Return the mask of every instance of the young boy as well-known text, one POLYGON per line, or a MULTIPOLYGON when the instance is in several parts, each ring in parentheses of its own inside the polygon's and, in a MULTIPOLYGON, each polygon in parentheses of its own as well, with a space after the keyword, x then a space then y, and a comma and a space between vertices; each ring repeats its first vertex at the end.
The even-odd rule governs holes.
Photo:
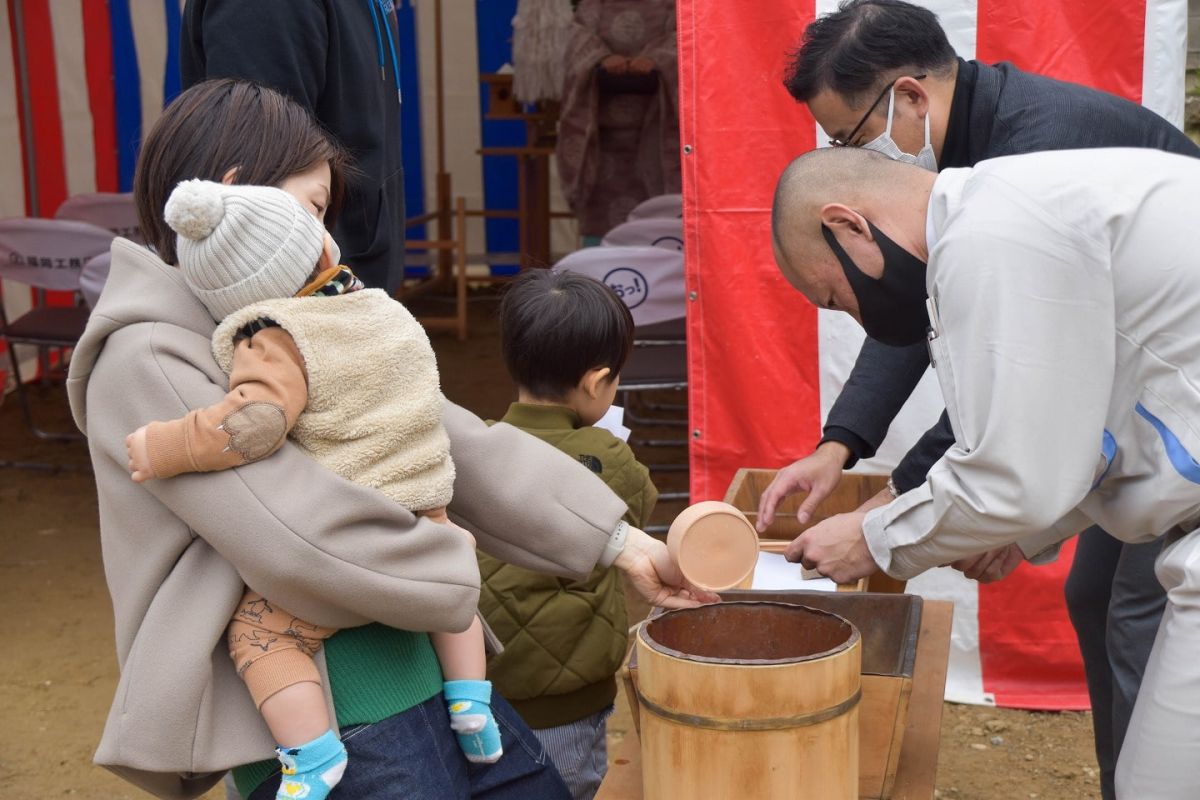
MULTIPOLYGON (((129 468, 135 481, 230 468, 271 456, 289 436, 318 461, 347 479, 378 489, 406 508, 470 537, 445 516, 455 476, 447 436, 441 422, 442 397, 434 355, 425 332, 408 311, 381 290, 364 289, 348 268, 339 266, 336 245, 317 219, 281 189, 193 180, 181 183, 170 195, 163 216, 178 236, 177 252, 184 279, 219 324, 213 336, 213 354, 230 377, 230 391, 221 402, 172 421, 149 423, 128 436, 129 468)), ((345 773, 346 750, 332 729, 313 656, 333 631, 298 618, 248 588, 227 630, 231 657, 277 742, 283 778, 276 798, 324 799, 345 773)), ((491 685, 486 681, 482 626, 477 618, 467 632, 430 634, 442 670, 451 726, 468 761, 495 762, 501 755, 500 735, 490 709, 491 685)))
MULTIPOLYGON (((612 711, 616 688, 615 675, 627 650, 628 626, 621 580, 615 569, 597 569, 584 581, 567 581, 527 571, 481 554, 481 611, 506 648, 488 664, 488 677, 517 710, 543 743, 576 800, 591 800, 606 771, 606 719, 612 711)), ((502 421, 547 441, 587 466, 629 505, 625 522, 643 528, 658 497, 646 467, 637 462, 629 446, 607 431, 593 426, 608 410, 618 388, 619 374, 632 348, 633 320, 626 305, 604 284, 578 274, 533 270, 516 279, 503 297, 500 311, 504 359, 519 392, 502 421)))

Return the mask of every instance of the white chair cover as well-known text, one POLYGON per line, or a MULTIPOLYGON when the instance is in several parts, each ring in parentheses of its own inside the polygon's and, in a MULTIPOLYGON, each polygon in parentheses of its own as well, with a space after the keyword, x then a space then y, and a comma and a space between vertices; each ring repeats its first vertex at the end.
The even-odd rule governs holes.
POLYGON ((682 218, 683 212, 682 194, 667 194, 649 198, 638 205, 629 213, 627 219, 631 220, 661 217, 682 218))
POLYGON ((61 204, 55 214, 56 219, 72 220, 86 222, 112 231, 115 235, 123 237, 139 243, 144 243, 140 228, 132 193, 108 193, 102 192, 77 194, 70 197, 61 204))
POLYGON ((54 291, 77 291, 83 266, 90 258, 108 252, 115 235, 110 231, 88 223, 67 220, 32 218, 0 218, 0 278, 54 291))
POLYGON ((80 290, 89 309, 94 309, 98 301, 110 270, 111 262, 111 252, 105 252, 90 259, 85 263, 80 275, 80 290))
POLYGON ((649 246, 682 252, 684 248, 682 219, 667 217, 656 217, 628 221, 613 228, 603 239, 601 244, 605 246, 649 246))
MULTIPOLYGON (((52 291, 79 291, 83 265, 90 259, 109 250, 115 234, 102 228, 82 222, 35 218, 0 219, 0 280, 52 291)), ((31 309, 33 304, 32 292, 24 291, 5 291, 4 303, 10 325, 14 326, 38 314, 39 325, 68 332, 77 327, 81 330, 80 308, 31 309)), ((36 349, 7 341, 12 364, 26 377, 35 377, 37 373, 36 349)), ((28 411, 28 399, 18 385, 22 403, 27 412, 27 422, 35 432, 39 432, 28 411)), ((4 332, 5 341, 13 334, 11 328, 4 332)), ((0 366, 0 370, 7 372, 7 366, 0 366)), ((58 439, 58 434, 47 434, 58 439)))
POLYGON ((684 257, 682 252, 655 247, 601 247, 583 248, 566 256, 553 267, 555 271, 567 270, 589 276, 610 286, 628 306, 638 327, 685 317, 684 257))
POLYGON ((79 274, 87 260, 108 251, 115 238, 112 231, 84 222, 74 222, 69 219, 44 219, 33 217, 11 217, 0 221, 0 278, 54 291, 75 291, 79 289, 79 274))

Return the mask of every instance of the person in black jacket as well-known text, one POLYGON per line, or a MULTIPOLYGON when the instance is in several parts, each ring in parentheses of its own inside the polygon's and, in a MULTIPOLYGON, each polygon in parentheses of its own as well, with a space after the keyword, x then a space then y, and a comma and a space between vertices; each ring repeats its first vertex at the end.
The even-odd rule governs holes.
MULTIPOLYGON (((1199 157, 1200 151, 1183 133, 1149 110, 1110 94, 1020 71, 1006 62, 994 66, 957 58, 934 13, 900 0, 847 0, 835 12, 810 23, 783 82, 794 99, 806 104, 834 146, 862 146, 931 169, 972 166, 983 159, 1037 151, 1101 147, 1146 147, 1199 157)), ((1115 764, 1166 600, 1153 569, 1160 543, 1122 544, 1095 526, 1081 535, 1066 590, 1068 609, 1081 646, 1093 710, 1097 754, 1104 798, 1112 798, 1115 764)), ((831 409, 816 451, 783 469, 762 496, 759 529, 769 524, 781 499, 800 490, 809 492, 799 512, 803 522, 838 483, 843 469, 873 455, 930 362, 924 343, 910 347, 890 347, 867 338, 844 389, 831 409)), ((945 413, 895 468, 888 489, 869 504, 880 505, 924 482, 927 471, 955 441, 945 413)), ((1024 557, 1014 544, 956 564, 970 577, 990 581, 1006 576, 1024 557)))
POLYGON ((345 201, 332 233, 342 248, 343 260, 367 286, 395 293, 403 276, 404 206, 400 119, 400 82, 396 19, 391 0, 188 0, 183 14, 181 53, 182 84, 185 89, 207 79, 226 77, 253 81, 280 91, 307 108, 351 155, 358 172, 350 177, 345 201))

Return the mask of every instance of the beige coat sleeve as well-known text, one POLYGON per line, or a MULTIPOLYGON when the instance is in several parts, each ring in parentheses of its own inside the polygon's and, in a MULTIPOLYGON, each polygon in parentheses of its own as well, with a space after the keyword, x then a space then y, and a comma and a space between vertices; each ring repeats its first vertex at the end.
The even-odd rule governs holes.
POLYGON ((452 518, 475 535, 481 550, 503 561, 535 571, 581 579, 593 570, 611 534, 626 511, 626 504, 587 468, 554 447, 504 422, 490 426, 463 408, 447 402, 442 419, 451 439, 451 453, 457 472, 454 497, 448 509, 452 518))
MULTIPOLYGON (((194 538, 201 539, 234 567, 244 583, 306 620, 322 626, 344 628, 376 621, 395 628, 422 631, 462 631, 471 623, 478 600, 478 571, 473 550, 465 537, 449 535, 445 526, 417 517, 379 492, 344 479, 317 463, 289 440, 270 458, 239 468, 138 484, 106 477, 102 490, 112 497, 131 491, 129 502, 144 502, 139 494, 147 492, 194 538)), ((107 339, 102 360, 113 368, 96 369, 88 386, 88 405, 104 412, 90 414, 86 426, 94 459, 124 464, 124 435, 150 420, 172 418, 219 401, 226 393, 222 375, 210 356, 207 339, 188 336, 162 325, 162 337, 145 335, 148 325, 127 327, 107 339)), ((138 529, 128 519, 120 537, 126 541, 178 536, 178 530, 138 529)))
MULTIPOLYGON (((478 602, 479 573, 473 550, 465 537, 448 535, 445 526, 417 517, 377 491, 343 480, 287 441, 273 457, 240 468, 141 484, 175 517, 232 563, 247 585, 315 624, 343 628, 375 621, 406 630, 461 631, 469 625, 478 602)), ((597 477, 554 448, 506 424, 489 427, 468 411, 448 403, 444 418, 458 470, 457 490, 450 514, 478 537, 481 548, 510 562, 565 577, 582 577, 591 571, 626 506, 597 477)), ((157 340, 128 328, 108 338, 104 357, 122 363, 122 369, 99 371, 91 378, 88 403, 106 413, 91 415, 87 423, 93 451, 122 466, 127 460, 124 437, 149 419, 175 417, 190 409, 216 403, 224 394, 219 372, 206 353, 172 336, 157 340), (137 386, 137 403, 128 402, 131 386, 137 386)))
POLYGON ((270 456, 281 447, 307 402, 307 386, 303 360, 291 336, 280 327, 270 327, 237 342, 234 353, 229 392, 216 404, 188 412, 184 417, 172 421, 150 423, 147 432, 147 449, 155 478, 167 478, 187 472, 207 472, 235 467, 270 456))

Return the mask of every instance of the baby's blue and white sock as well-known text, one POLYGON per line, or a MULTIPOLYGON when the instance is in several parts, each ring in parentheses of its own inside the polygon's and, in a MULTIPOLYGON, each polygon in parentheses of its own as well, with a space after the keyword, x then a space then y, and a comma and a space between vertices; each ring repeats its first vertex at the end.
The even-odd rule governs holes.
POLYGON ((292 748, 277 747, 276 751, 282 766, 282 778, 275 800, 325 800, 344 775, 348 760, 346 748, 331 729, 311 742, 292 748))
POLYGON ((499 760, 503 752, 499 730, 490 707, 492 684, 485 680, 459 680, 444 682, 444 695, 448 706, 451 727, 456 734, 459 745, 468 761, 475 763, 493 763, 499 760))

